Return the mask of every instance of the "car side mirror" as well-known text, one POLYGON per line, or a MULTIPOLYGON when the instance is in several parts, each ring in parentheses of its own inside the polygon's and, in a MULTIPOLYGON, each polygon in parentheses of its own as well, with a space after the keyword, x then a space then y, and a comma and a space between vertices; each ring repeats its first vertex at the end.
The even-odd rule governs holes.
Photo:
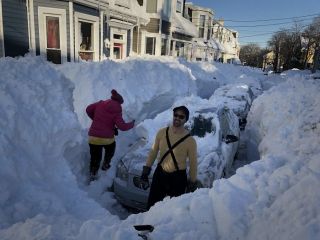
POLYGON ((227 135, 225 138, 225 143, 227 144, 235 142, 236 142, 240 139, 236 136, 232 135, 227 135))

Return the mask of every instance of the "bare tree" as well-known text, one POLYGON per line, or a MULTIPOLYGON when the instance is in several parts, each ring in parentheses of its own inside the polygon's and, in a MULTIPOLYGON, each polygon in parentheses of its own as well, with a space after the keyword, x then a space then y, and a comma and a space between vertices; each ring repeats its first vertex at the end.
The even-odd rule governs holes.
POLYGON ((261 48, 256 44, 252 43, 242 47, 240 51, 239 57, 241 61, 241 62, 246 63, 246 65, 254 67, 262 67, 261 50, 261 48))

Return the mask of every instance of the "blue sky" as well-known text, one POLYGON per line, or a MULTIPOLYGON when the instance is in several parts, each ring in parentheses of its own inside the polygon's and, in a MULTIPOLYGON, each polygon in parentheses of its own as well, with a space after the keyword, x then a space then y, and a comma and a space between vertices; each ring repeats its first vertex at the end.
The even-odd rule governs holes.
POLYGON ((265 1, 253 0, 187 0, 187 2, 191 2, 196 5, 211 8, 215 13, 214 19, 225 19, 225 26, 235 30, 239 32, 239 41, 241 45, 244 45, 253 42, 258 44, 262 47, 266 46, 273 33, 283 28, 289 29, 293 26, 294 16, 302 26, 304 26, 310 23, 315 15, 313 14, 320 14, 320 0, 269 0, 265 1), (280 19, 278 20, 269 20, 271 19, 280 19), (269 25, 267 26, 260 26, 262 25, 269 25), (257 21, 259 20, 265 20, 263 21, 257 21))

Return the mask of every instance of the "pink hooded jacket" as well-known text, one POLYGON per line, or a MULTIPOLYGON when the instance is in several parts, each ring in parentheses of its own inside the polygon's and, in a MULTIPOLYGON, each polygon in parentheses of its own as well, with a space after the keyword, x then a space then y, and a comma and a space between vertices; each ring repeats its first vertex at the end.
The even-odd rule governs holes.
POLYGON ((89 105, 86 109, 87 115, 93 120, 90 128, 88 134, 90 136, 104 138, 114 138, 114 130, 115 126, 121 130, 126 131, 134 127, 134 121, 129 123, 125 123, 122 117, 122 109, 121 105, 118 101, 111 99, 106 100, 97 102, 89 105))

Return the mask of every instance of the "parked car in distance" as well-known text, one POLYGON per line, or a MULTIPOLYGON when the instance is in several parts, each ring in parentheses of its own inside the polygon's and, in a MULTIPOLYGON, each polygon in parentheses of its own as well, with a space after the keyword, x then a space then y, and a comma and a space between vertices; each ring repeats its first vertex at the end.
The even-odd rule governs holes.
POLYGON ((229 84, 220 87, 216 89, 214 93, 209 100, 213 102, 217 105, 224 105, 229 107, 238 116, 239 120, 239 125, 241 130, 244 130, 246 125, 247 121, 246 119, 253 101, 254 95, 251 89, 248 85, 244 84, 229 84))
MULTIPOLYGON (((182 105, 186 105, 190 111, 190 117, 186 125, 197 142, 198 154, 198 179, 203 187, 211 187, 214 180, 221 178, 228 172, 232 164, 238 148, 238 142, 240 131, 237 116, 229 109, 225 107, 221 108, 217 108, 210 106, 210 101, 196 97, 188 97, 173 105, 175 106, 182 105)), ((147 202, 149 190, 135 186, 135 179, 140 178, 142 168, 145 163, 157 132, 161 128, 169 125, 172 120, 172 108, 157 115, 156 118, 146 120, 138 125, 136 131, 144 141, 143 145, 126 154, 119 162, 117 166, 116 175, 113 183, 115 195, 119 202, 128 207, 139 210, 145 210, 147 206, 147 202)), ((156 161, 152 168, 152 172, 148 180, 151 184, 153 173, 156 167, 156 161)))

